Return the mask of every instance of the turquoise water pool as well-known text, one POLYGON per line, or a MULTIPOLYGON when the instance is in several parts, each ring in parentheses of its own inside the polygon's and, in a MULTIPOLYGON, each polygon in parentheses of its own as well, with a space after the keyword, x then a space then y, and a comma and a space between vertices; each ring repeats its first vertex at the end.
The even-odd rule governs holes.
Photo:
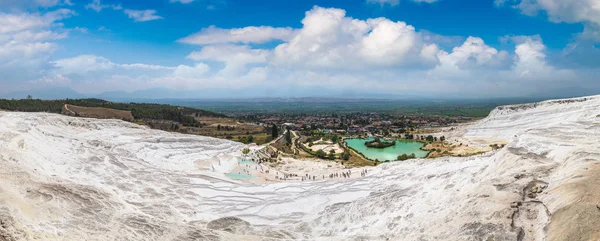
POLYGON ((245 179, 254 178, 254 176, 246 174, 229 173, 226 173, 228 174, 224 174, 228 177, 234 179, 245 179))
POLYGON ((253 162, 248 160, 243 159, 238 163, 241 165, 252 165, 257 164, 253 162))
POLYGON ((428 151, 424 151, 419 149, 425 145, 419 142, 411 141, 396 141, 395 146, 384 148, 370 148, 365 145, 365 142, 373 140, 372 138, 368 139, 352 138, 354 139, 344 139, 348 146, 361 153, 366 157, 372 160, 387 161, 395 161, 399 155, 405 154, 409 155, 413 152, 417 158, 422 158, 427 156, 428 151))

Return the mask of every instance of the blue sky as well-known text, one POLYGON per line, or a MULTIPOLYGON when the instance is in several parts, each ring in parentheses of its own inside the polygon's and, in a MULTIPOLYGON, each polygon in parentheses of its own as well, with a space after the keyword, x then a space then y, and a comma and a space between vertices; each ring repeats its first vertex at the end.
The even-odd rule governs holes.
POLYGON ((349 93, 432 95, 494 97, 591 94, 600 91, 600 84, 595 77, 600 71, 600 0, 324 0, 320 1, 242 0, 165 0, 143 1, 111 0, 0 0, 0 47, 0 69, 4 74, 0 96, 16 91, 68 88, 90 95, 113 91, 153 93, 151 97, 257 97, 266 95, 287 96, 325 96, 349 93), (156 96, 156 90, 164 90, 165 95, 156 96))

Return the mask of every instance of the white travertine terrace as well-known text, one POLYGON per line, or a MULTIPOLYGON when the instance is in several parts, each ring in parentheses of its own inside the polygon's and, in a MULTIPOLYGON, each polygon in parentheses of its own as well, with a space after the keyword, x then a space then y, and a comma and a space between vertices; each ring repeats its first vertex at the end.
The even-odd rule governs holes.
POLYGON ((121 121, 89 119, 42 113, 0 112, 0 240, 590 240, 600 237, 600 164, 600 96, 584 97, 496 108, 487 119, 456 129, 452 137, 467 142, 471 139, 501 140, 509 144, 500 150, 470 157, 449 157, 388 163, 370 169, 366 177, 308 182, 287 182, 255 184, 232 180, 223 175, 236 164, 244 146, 234 142, 206 137, 164 132, 121 121))

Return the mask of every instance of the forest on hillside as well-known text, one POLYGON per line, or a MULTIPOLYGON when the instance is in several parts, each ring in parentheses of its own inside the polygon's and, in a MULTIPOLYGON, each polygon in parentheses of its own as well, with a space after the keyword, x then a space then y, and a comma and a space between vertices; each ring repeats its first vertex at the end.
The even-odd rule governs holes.
POLYGON ((84 107, 101 107, 121 110, 130 111, 135 119, 169 120, 178 122, 186 126, 193 126, 197 127, 202 124, 193 117, 226 117, 226 115, 189 107, 181 107, 164 104, 134 103, 125 103, 111 102, 99 99, 75 99, 53 100, 42 100, 27 98, 29 99, 14 100, 0 99, 0 109, 3 110, 29 112, 41 112, 60 113, 64 104, 74 105, 84 107))

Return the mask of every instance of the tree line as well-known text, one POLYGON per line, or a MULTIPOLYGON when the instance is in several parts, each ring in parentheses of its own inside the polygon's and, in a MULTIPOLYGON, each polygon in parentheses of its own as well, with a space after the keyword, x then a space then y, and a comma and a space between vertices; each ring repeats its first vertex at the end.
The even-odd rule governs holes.
POLYGON ((185 126, 193 126, 198 127, 202 124, 193 117, 227 117, 225 115, 199 109, 184 107, 180 107, 163 104, 135 103, 125 103, 111 102, 99 99, 75 99, 53 100, 44 100, 28 98, 26 99, 16 100, 0 99, 0 109, 11 111, 34 112, 39 112, 60 113, 64 104, 86 107, 101 107, 121 110, 130 111, 135 119, 140 120, 146 119, 159 120, 167 120, 179 122, 185 126))

